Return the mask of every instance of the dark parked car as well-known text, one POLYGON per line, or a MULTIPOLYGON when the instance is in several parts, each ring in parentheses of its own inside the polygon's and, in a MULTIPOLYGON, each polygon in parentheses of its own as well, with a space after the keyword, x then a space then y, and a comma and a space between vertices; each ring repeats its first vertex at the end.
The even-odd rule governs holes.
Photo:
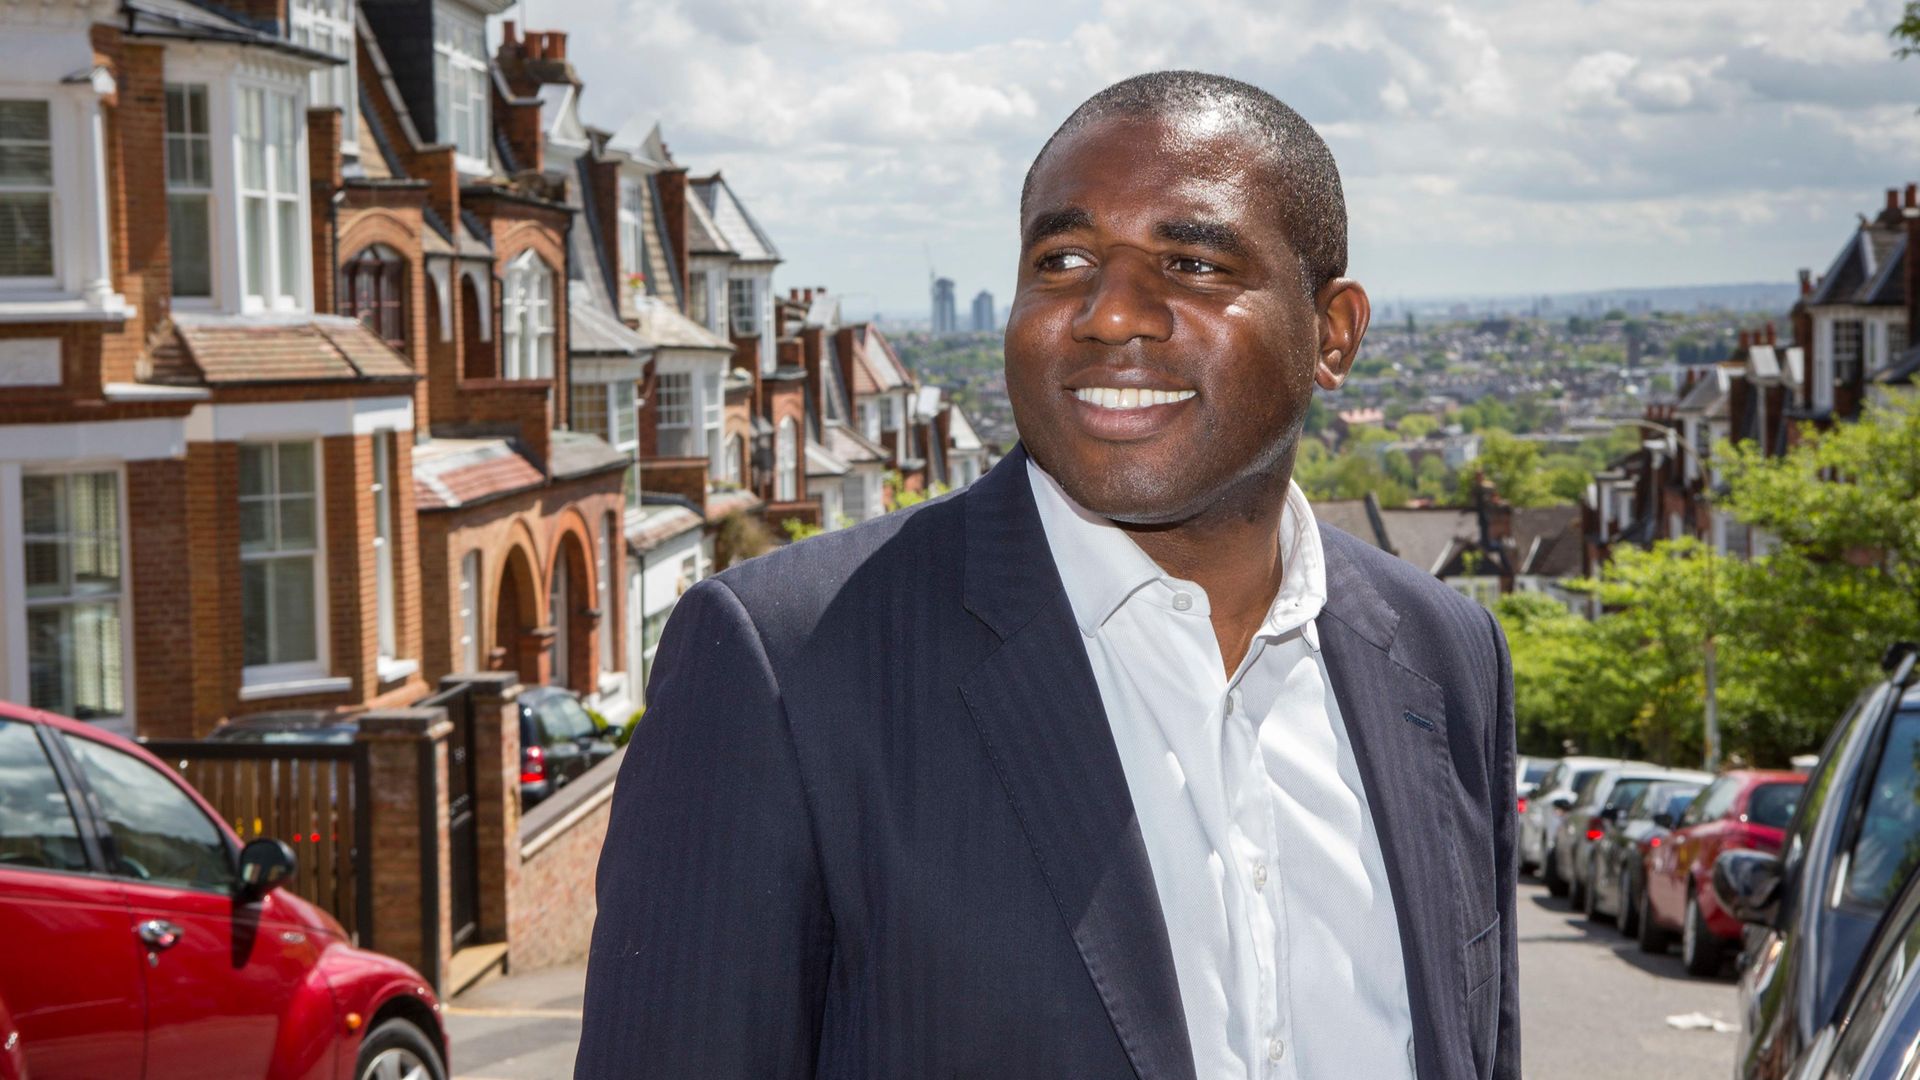
POLYGON ((1833 1017, 1816 1035, 1795 1072, 1802 1080, 1906 1080, 1914 1076, 1920 1057, 1920 875, 1912 875, 1879 925, 1833 1017))
POLYGON ((1644 952, 1663 953, 1678 933, 1683 964, 1688 973, 1699 976, 1716 974, 1740 943, 1741 923, 1722 906, 1711 887, 1712 866, 1721 852, 1735 849, 1777 853, 1807 778, 1799 773, 1764 770, 1734 770, 1722 775, 1693 801, 1676 825, 1668 843, 1648 854, 1644 916, 1638 937, 1644 952))
MULTIPOLYGON (((1629 763, 1617 759, 1588 757, 1566 757, 1555 762, 1526 799, 1526 805, 1519 808, 1518 840, 1520 868, 1522 872, 1538 871, 1544 879, 1547 867, 1552 863, 1552 845, 1558 826, 1578 789, 1599 772, 1611 766, 1629 763)), ((1564 885, 1555 895, 1564 894, 1564 885)), ((1657 768, 1647 763, 1646 768, 1657 768)))
POLYGON ((1638 932, 1637 919, 1644 903, 1645 862, 1648 855, 1666 842, 1673 825, 1706 784, 1697 780, 1662 780, 1649 783, 1621 813, 1603 821, 1603 833, 1591 856, 1585 908, 1587 919, 1612 916, 1621 933, 1632 936, 1638 932))
POLYGON ((1588 779, 1571 797, 1563 800, 1569 804, 1560 820, 1553 839, 1551 855, 1541 873, 1552 895, 1567 896, 1574 907, 1584 908, 1591 850, 1604 833, 1604 823, 1621 811, 1653 781, 1665 779, 1685 779, 1706 782, 1712 778, 1704 773, 1666 769, 1659 766, 1631 763, 1605 768, 1588 779))
POLYGON ((1890 650, 1885 662, 1891 677, 1866 691, 1835 727, 1807 784, 1779 855, 1740 850, 1721 853, 1712 871, 1715 898, 1749 926, 1738 991, 1741 1030, 1736 1054, 1736 1075, 1754 1080, 1785 1080, 1838 1011, 1845 989, 1876 928, 1920 856, 1920 688, 1913 687, 1914 649, 1910 646, 1890 650))
POLYGON ((600 730, 572 691, 556 687, 524 688, 519 697, 522 754, 520 784, 523 808, 535 805, 616 752, 618 748, 610 733, 600 730))
POLYGON ((80 722, 0 703, 0 1030, 0 1076, 144 1080, 222 1076, 445 1080, 446 1042, 436 996, 420 974, 396 959, 354 947, 334 918, 281 886, 294 869, 293 852, 281 841, 259 838, 244 846, 212 807, 173 772, 138 745, 80 722))

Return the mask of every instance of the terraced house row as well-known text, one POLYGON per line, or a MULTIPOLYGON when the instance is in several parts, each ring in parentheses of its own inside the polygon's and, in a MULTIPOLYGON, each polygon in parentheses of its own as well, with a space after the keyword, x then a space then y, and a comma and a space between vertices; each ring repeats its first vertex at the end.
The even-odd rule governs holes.
POLYGON ((987 454, 962 413, 903 367, 878 326, 845 322, 829 289, 775 287, 781 253, 729 180, 677 164, 650 118, 593 127, 562 31, 487 33, 507 0, 32 0, 0 10, 0 695, 144 736, 201 736, 230 716, 288 709, 355 711, 417 702, 451 671, 514 670, 523 682, 567 685, 615 720, 642 706, 648 659, 675 599, 694 581, 745 553, 746 521, 839 527, 886 511, 889 472, 908 490, 963 485, 984 470, 987 454))

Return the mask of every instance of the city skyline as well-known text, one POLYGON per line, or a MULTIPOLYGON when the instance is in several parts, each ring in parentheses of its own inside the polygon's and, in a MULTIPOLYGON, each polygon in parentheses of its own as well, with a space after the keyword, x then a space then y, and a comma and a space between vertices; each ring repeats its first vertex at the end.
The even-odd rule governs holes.
POLYGON ((534 4, 530 17, 605 28, 575 37, 573 57, 589 87, 582 106, 590 122, 615 127, 633 113, 659 119, 674 154, 698 174, 721 169, 784 237, 789 267, 803 279, 826 278, 853 311, 926 311, 921 285, 929 254, 945 276, 1012 296, 1018 185, 1035 151, 1076 103, 1108 82, 1145 69, 1188 65, 1255 81, 1298 108, 1326 136, 1343 169, 1352 224, 1352 271, 1377 298, 1511 294, 1792 279, 1796 269, 1829 256, 1832 230, 1877 207, 1881 189, 1920 177, 1920 66, 1894 61, 1886 31, 1899 19, 1898 0, 1858 0, 1836 5, 1636 0, 1598 7, 1571 0, 1458 4, 1427 10, 1373 2, 1327 11, 1302 1, 1276 5, 1214 0, 1173 10, 1141 0, 1070 4, 1041 11, 993 0, 975 4, 733 0, 580 0, 564 7, 534 4))

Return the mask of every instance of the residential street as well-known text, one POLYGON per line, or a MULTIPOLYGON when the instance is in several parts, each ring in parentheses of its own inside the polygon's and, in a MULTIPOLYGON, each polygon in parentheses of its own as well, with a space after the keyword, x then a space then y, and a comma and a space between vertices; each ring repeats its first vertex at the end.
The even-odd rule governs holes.
MULTIPOLYGON (((1607 926, 1591 927, 1538 884, 1527 882, 1519 888, 1518 929, 1521 952, 1524 1074, 1531 1080, 1657 1076, 1664 1080, 1721 1079, 1730 1073, 1734 1036, 1708 1029, 1682 1031, 1667 1024, 1667 1017, 1696 1013, 1724 1021, 1736 1021, 1732 979, 1698 980, 1684 976, 1677 955, 1648 957, 1607 926)), ((493 979, 454 999, 447 1011, 455 1073, 462 1080, 548 1080, 571 1075, 585 969, 583 965, 493 979)))
POLYGON ((1528 1079, 1658 1077, 1664 1080, 1723 1079, 1731 1074, 1735 1036, 1707 1029, 1679 1030, 1667 1024, 1667 1017, 1695 1013, 1737 1024, 1732 975, 1711 981, 1685 975, 1676 950, 1663 957, 1646 955, 1609 925, 1592 926, 1538 883, 1522 881, 1517 906, 1520 945, 1523 1073, 1528 1079))

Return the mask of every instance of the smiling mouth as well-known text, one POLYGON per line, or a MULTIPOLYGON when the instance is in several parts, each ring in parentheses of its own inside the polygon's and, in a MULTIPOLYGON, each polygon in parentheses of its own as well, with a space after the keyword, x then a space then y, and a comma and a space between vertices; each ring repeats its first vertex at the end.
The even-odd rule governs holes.
POLYGON ((1126 410, 1141 409, 1184 401, 1196 396, 1196 390, 1165 390, 1134 388, 1086 387, 1073 390, 1073 395, 1077 400, 1099 408, 1114 410, 1126 410))

